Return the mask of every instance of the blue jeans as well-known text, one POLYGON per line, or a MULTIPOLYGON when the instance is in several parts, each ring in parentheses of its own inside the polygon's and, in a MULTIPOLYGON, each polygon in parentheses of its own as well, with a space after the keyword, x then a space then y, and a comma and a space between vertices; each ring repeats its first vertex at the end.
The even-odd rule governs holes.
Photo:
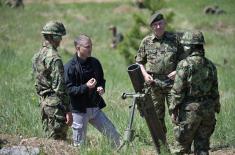
POLYGON ((73 115, 73 122, 72 126, 73 130, 73 138, 74 144, 79 145, 84 144, 86 137, 87 128, 88 122, 91 124, 99 131, 104 135, 107 136, 112 143, 113 146, 118 147, 120 144, 120 135, 112 123, 102 111, 98 108, 87 108, 86 111, 88 112, 84 113, 72 113, 73 115))

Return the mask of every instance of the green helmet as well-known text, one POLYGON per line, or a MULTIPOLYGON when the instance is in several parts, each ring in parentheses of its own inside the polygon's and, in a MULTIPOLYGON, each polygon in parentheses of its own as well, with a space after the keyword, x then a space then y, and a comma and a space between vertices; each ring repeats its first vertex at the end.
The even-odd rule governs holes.
POLYGON ((47 23, 46 24, 43 28, 41 32, 42 34, 46 34, 57 35, 62 36, 66 35, 66 31, 64 25, 62 23, 54 21, 51 21, 47 23))
POLYGON ((202 32, 198 31, 196 32, 185 32, 182 37, 180 43, 186 45, 190 45, 195 44, 193 45, 198 44, 205 44, 204 36, 203 36, 202 32))

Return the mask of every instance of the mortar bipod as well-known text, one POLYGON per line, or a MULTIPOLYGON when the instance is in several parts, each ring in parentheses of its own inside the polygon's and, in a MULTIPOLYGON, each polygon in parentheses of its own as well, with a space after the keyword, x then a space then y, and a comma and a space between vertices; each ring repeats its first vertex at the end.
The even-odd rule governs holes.
POLYGON ((136 93, 123 93, 121 97, 123 99, 130 98, 134 98, 132 99, 132 103, 129 107, 129 118, 128 125, 124 132, 123 141, 119 147, 118 147, 117 151, 121 150, 124 145, 130 146, 128 145, 134 140, 135 136, 135 130, 132 128, 133 124, 135 111, 136 105, 136 99, 139 98, 144 97, 144 94, 136 93))

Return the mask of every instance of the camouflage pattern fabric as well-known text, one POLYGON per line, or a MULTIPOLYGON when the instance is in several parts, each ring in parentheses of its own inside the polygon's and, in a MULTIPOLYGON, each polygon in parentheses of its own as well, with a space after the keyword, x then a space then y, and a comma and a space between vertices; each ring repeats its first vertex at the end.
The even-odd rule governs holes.
POLYGON ((170 102, 169 98, 170 100, 170 91, 168 90, 163 91, 155 89, 155 87, 151 87, 151 94, 152 100, 154 104, 154 108, 160 121, 163 128, 164 133, 168 132, 167 131, 167 130, 164 119, 165 115, 165 99, 168 107, 170 102))
POLYGON ((201 155, 202 154, 208 154, 209 146, 209 140, 214 130, 216 122, 215 116, 215 112, 220 113, 220 107, 218 87, 217 74, 216 68, 211 61, 204 57, 204 51, 194 51, 186 59, 181 61, 178 65, 176 70, 176 74, 175 81, 173 87, 171 91, 171 103, 169 109, 171 113, 178 111, 178 125, 175 126, 174 130, 176 141, 176 148, 173 153, 178 154, 189 153, 191 146, 193 140, 194 142, 194 146, 195 154, 201 155))
POLYGON ((160 39, 156 38, 154 34, 146 36, 142 41, 139 48, 136 58, 137 63, 145 65, 146 71, 152 75, 156 82, 160 80, 159 84, 157 84, 151 87, 152 93, 151 95, 153 100, 156 111, 161 122, 165 132, 166 132, 166 129, 164 121, 165 111, 165 99, 166 101, 169 106, 170 89, 172 85, 168 87, 162 87, 161 89, 156 86, 163 85, 164 81, 168 79, 167 75, 176 69, 177 64, 181 58, 180 54, 181 54, 182 50, 181 46, 179 44, 179 40, 176 34, 174 33, 165 32, 164 36, 160 39))
POLYGON ((65 116, 66 112, 70 111, 69 97, 67 96, 66 86, 64 82, 64 70, 62 61, 58 53, 57 49, 50 44, 47 41, 43 43, 43 48, 39 52, 35 54, 32 60, 33 66, 33 71, 36 78, 35 85, 37 93, 40 97, 40 104, 42 108, 42 120, 47 127, 44 126, 45 131, 53 131, 50 137, 60 137, 61 134, 63 135, 66 134, 65 125, 65 116), (58 129, 58 124, 60 124, 61 129, 58 129), (65 133, 61 133, 62 131, 65 133))
POLYGON ((45 131, 47 139, 48 138, 52 138, 56 140, 66 140, 68 127, 65 123, 66 119, 65 117, 65 113, 64 109, 57 106, 53 106, 43 105, 41 109, 42 118, 43 130, 45 131))

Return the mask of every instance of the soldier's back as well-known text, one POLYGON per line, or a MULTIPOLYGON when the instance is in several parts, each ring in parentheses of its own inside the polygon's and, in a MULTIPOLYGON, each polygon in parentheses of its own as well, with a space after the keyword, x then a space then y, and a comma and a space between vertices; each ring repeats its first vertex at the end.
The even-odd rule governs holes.
POLYGON ((191 57, 187 57, 186 60, 182 60, 187 63, 188 63, 188 79, 187 77, 188 83, 188 88, 189 88, 188 92, 188 96, 193 97, 199 97, 208 96, 210 93, 212 86, 213 88, 213 83, 216 78, 216 70, 215 66, 211 61, 204 57, 200 56, 189 56, 191 57))

